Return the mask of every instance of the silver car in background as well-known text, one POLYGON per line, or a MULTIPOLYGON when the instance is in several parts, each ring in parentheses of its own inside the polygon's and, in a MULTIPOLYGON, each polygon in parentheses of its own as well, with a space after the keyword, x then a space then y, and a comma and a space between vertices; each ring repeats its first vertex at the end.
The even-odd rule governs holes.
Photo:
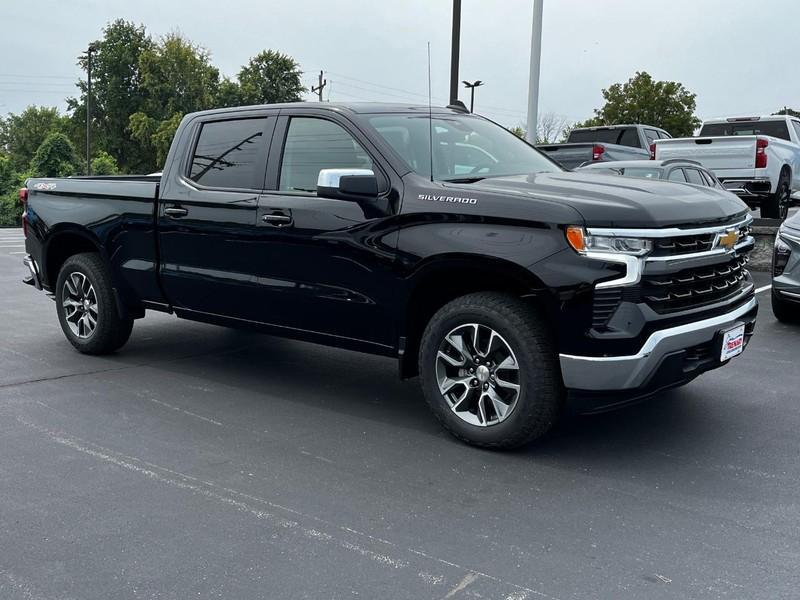
POLYGON ((776 236, 773 257, 773 266, 772 308, 777 319, 783 322, 800 322, 800 213, 797 213, 782 224, 776 236))

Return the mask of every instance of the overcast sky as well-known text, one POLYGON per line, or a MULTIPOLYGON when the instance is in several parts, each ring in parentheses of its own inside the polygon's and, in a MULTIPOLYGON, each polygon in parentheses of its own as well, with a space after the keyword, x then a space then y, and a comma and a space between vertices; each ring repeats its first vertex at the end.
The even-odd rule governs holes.
MULTIPOLYGON (((0 114, 22 111, 29 103, 64 107, 63 98, 74 93, 74 81, 83 75, 74 62, 90 41, 99 38, 104 24, 119 17, 140 23, 155 37, 177 30, 211 52, 213 63, 231 77, 247 59, 266 47, 288 53, 300 62, 306 86, 316 82, 317 71, 324 68, 329 84, 325 97, 333 101, 363 100, 426 102, 426 42, 431 42, 434 103, 447 103, 452 2, 448 0, 359 1, 355 0, 191 0, 0 0, 0 22, 7 24, 0 39, 0 114)), ((657 79, 678 80, 697 95, 697 112, 700 118, 770 113, 786 105, 800 108, 800 72, 798 68, 800 4, 797 0, 544 0, 540 111, 557 113, 572 121, 585 119, 602 103, 601 88, 628 79, 636 70, 646 70, 657 79)), ((531 0, 463 0, 460 79, 482 79, 486 85, 476 90, 476 110, 509 126, 525 122, 532 8, 531 0)), ((462 89, 461 98, 468 101, 468 91, 462 89)))

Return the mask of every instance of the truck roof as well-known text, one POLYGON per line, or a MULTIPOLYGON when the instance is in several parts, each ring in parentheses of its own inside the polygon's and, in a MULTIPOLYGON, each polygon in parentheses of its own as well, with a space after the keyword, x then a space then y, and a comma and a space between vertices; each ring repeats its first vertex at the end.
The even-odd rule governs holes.
POLYGON ((704 120, 702 124, 710 124, 729 123, 744 122, 767 121, 779 121, 798 120, 798 118, 791 115, 764 115, 760 116, 749 116, 727 117, 718 117, 704 120))
POLYGON ((194 115, 223 114, 229 112, 237 112, 267 108, 294 108, 299 107, 336 112, 347 112, 359 114, 403 113, 416 114, 426 114, 430 111, 434 114, 470 114, 462 109, 451 107, 434 106, 398 103, 370 102, 294 102, 286 103, 267 104, 212 109, 190 113, 194 115))

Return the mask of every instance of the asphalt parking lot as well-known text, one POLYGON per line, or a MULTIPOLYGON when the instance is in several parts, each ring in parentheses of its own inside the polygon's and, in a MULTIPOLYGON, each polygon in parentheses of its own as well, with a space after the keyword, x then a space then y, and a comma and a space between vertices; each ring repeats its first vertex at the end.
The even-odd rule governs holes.
POLYGON ((0 231, 0 599, 254 598, 495 598, 511 600, 542 598, 796 598, 800 584, 800 404, 800 328, 776 323, 764 292, 757 333, 746 352, 732 364, 644 404, 596 417, 569 418, 540 443, 514 453, 494 453, 463 446, 442 431, 428 412, 415 381, 399 382, 394 361, 189 322, 156 313, 136 323, 130 343, 117 355, 99 358, 76 354, 60 332, 52 300, 19 282, 23 276, 21 232, 0 231))

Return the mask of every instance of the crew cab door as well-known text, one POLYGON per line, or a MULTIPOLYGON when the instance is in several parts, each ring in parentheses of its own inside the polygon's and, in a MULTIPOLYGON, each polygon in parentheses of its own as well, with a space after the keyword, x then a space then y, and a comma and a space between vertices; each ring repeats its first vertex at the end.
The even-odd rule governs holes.
POLYGON ((253 269, 260 281, 258 311, 253 318, 289 330, 300 337, 326 338, 338 345, 357 347, 366 342, 373 351, 389 353, 396 347, 397 280, 392 271, 397 235, 394 220, 401 182, 365 136, 349 121, 330 112, 299 108, 282 110, 274 135, 269 158, 266 189, 259 199, 257 241, 250 253, 253 269), (379 181, 379 197, 358 203, 351 201, 318 197, 316 191, 319 170, 330 168, 372 169, 379 181))
POLYGON ((230 113, 197 120, 193 125, 182 157, 175 157, 158 205, 158 230, 161 281, 165 295, 178 314, 184 311, 245 319, 252 311, 249 307, 256 295, 252 255, 257 232, 258 198, 264 183, 268 148, 277 118, 277 112, 248 112, 244 114, 230 113))

